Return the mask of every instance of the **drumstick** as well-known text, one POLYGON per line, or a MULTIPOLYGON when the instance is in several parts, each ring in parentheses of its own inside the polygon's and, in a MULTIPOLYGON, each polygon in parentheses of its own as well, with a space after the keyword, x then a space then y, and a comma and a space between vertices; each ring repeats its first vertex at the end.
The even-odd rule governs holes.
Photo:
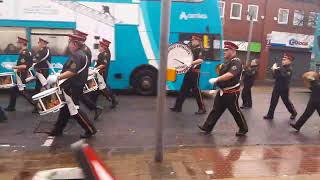
POLYGON ((172 59, 175 60, 183 64, 185 64, 185 63, 177 59, 172 59))
POLYGON ((53 72, 53 74, 56 74, 56 72, 53 67, 52 64, 47 61, 48 62, 46 62, 49 67, 53 72))

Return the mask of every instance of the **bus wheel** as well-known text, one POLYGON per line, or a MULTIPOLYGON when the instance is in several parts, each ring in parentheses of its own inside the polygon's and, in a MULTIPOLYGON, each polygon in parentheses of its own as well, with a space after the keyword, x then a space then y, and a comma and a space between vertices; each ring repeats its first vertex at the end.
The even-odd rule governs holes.
POLYGON ((145 69, 140 71, 135 74, 134 79, 133 87, 136 91, 139 94, 148 96, 149 95, 154 95, 156 94, 157 84, 157 73, 151 70, 145 70, 145 69))

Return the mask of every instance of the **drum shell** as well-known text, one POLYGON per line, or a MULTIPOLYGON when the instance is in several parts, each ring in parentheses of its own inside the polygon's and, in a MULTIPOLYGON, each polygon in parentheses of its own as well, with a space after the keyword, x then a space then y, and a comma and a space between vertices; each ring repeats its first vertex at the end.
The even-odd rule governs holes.
POLYGON ((10 72, 8 73, 0 73, 0 89, 5 89, 10 88, 14 86, 15 86, 15 84, 13 80, 14 73, 10 72))
POLYGON ((44 91, 33 96, 32 98, 37 104, 38 111, 40 115, 44 115, 52 112, 56 112, 66 104, 61 100, 59 93, 58 95, 58 88, 51 88, 51 89, 44 91), (52 99, 54 97, 57 99, 52 99), (50 102, 47 101, 49 100, 50 102))
POLYGON ((89 76, 87 82, 84 87, 83 93, 85 94, 90 92, 95 91, 98 89, 98 84, 94 76, 89 76), (92 83, 93 83, 93 86, 92 87, 88 84, 89 82, 92 83))

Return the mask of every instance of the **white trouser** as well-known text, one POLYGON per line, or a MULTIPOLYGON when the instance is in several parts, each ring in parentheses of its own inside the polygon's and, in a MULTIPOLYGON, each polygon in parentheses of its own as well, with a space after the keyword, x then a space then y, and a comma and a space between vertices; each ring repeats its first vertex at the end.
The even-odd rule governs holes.
POLYGON ((107 87, 105 81, 103 77, 100 73, 95 74, 97 75, 97 79, 99 88, 99 90, 102 90, 106 88, 107 87))
POLYGON ((42 86, 43 87, 44 87, 48 84, 46 79, 43 74, 36 72, 35 74, 37 78, 40 82, 42 86))
POLYGON ((16 80, 19 91, 23 91, 25 87, 25 84, 23 84, 21 79, 17 72, 16 73, 16 80))
POLYGON ((69 110, 71 116, 78 114, 79 106, 75 105, 72 99, 68 94, 63 91, 62 91, 65 98, 65 101, 69 110))

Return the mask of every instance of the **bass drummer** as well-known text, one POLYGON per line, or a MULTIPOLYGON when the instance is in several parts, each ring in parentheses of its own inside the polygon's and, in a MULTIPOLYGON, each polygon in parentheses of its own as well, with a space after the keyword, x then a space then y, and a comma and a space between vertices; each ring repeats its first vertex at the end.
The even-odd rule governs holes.
POLYGON ((186 98, 189 91, 192 90, 193 95, 196 99, 198 106, 198 110, 195 114, 199 115, 207 113, 205 107, 201 93, 199 86, 200 71, 201 63, 202 63, 204 58, 202 54, 201 44, 202 40, 201 36, 197 35, 192 35, 191 47, 193 55, 193 61, 191 64, 187 64, 189 69, 185 75, 183 81, 180 91, 175 103, 174 107, 170 108, 172 112, 181 112, 182 110, 182 106, 186 98))

